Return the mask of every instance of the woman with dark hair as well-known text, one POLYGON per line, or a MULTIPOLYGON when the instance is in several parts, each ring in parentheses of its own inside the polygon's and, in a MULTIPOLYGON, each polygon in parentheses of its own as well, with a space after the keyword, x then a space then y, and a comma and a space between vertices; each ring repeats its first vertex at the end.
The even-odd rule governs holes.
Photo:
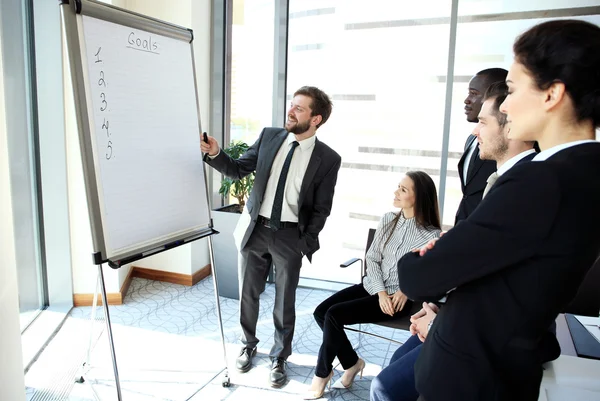
POLYGON ((400 211, 386 213, 380 221, 372 243, 366 255, 367 273, 362 283, 347 288, 333 295, 320 304, 314 312, 315 319, 323 331, 323 342, 320 348, 314 379, 305 399, 316 399, 321 397, 333 374, 332 364, 336 356, 345 370, 341 380, 341 385, 347 388, 351 386, 356 375, 362 373, 365 363, 355 352, 344 331, 344 325, 382 321, 406 315, 410 309, 411 302, 399 289, 396 265, 398 260, 406 253, 425 244, 440 234, 440 222, 436 188, 432 179, 423 171, 406 172, 398 186, 393 203, 400 211))
POLYGON ((544 341, 557 340, 545 334, 558 315, 571 302, 586 274, 600 253, 600 230, 596 229, 600 218, 600 145, 595 139, 600 117, 600 27, 580 20, 556 20, 537 25, 519 36, 514 44, 515 59, 507 77, 508 95, 499 109, 508 116, 509 140, 538 141, 541 152, 530 162, 516 166, 499 178, 473 214, 449 231, 437 242, 429 243, 418 252, 405 255, 397 264, 401 290, 410 298, 431 301, 449 293, 445 305, 438 313, 428 311, 427 316, 431 326, 422 325, 418 335, 426 339, 416 362, 414 376, 420 400, 503 401, 513 400, 534 401, 538 399, 542 374, 544 341))
POLYGON ((507 114, 511 125, 510 139, 536 140, 543 151, 558 146, 581 140, 595 140, 595 128, 600 127, 600 36, 600 27, 590 23, 576 20, 557 20, 538 25, 519 37, 514 44, 515 61, 507 77, 508 95, 500 110, 507 114))

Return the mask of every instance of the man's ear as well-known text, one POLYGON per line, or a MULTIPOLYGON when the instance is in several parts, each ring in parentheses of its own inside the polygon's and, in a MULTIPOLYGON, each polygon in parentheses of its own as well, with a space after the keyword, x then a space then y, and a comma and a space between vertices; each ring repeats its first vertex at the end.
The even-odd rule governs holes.
POLYGON ((323 118, 322 117, 321 115, 316 115, 311 118, 311 122, 314 126, 318 126, 321 122, 323 118))

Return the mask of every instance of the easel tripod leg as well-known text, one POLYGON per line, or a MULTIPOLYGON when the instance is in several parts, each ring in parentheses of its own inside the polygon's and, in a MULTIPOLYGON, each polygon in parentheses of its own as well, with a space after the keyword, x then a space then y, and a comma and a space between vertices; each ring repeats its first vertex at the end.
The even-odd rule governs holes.
POLYGON ((87 372, 90 367, 91 359, 91 351, 94 332, 94 327, 96 315, 98 294, 99 294, 100 278, 100 272, 97 276, 95 289, 92 306, 90 321, 90 332, 88 346, 86 353, 86 358, 82 365, 80 369, 80 375, 77 376, 76 381, 78 383, 85 383, 85 376, 87 372))
POLYGON ((223 375, 222 382, 222 387, 229 387, 231 383, 230 378, 228 374, 228 362, 226 353, 226 349, 223 326, 220 306, 220 302, 217 281, 218 280, 217 273, 214 262, 214 257, 212 240, 212 236, 208 236, 210 260, 212 268, 214 290, 216 306, 217 314, 219 325, 222 343, 225 368, 223 375))
POLYGON ((103 273, 102 269, 102 265, 98 265, 100 281, 101 281, 102 299, 104 308, 106 325, 109 341, 114 372, 115 378, 115 382, 117 393, 118 401, 122 401, 121 391, 115 351, 113 338, 107 297, 103 273))

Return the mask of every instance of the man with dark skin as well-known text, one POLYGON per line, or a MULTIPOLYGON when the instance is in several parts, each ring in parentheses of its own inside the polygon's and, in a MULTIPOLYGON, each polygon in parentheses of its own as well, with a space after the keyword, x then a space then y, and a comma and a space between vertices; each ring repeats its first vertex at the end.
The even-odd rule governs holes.
MULTIPOLYGON (((460 221, 466 219, 473 211, 481 201, 486 184, 487 179, 492 173, 496 171, 496 163, 492 160, 480 160, 476 137, 470 134, 466 141, 463 154, 458 164, 458 170, 461 182, 461 188, 463 195, 456 214, 455 225, 460 221)), ((469 81, 468 95, 464 101, 465 106, 464 108, 466 116, 468 122, 474 123, 478 123, 478 116, 481 110, 484 94, 491 84, 505 80, 507 75, 507 71, 501 68, 491 68, 479 72, 469 81)))

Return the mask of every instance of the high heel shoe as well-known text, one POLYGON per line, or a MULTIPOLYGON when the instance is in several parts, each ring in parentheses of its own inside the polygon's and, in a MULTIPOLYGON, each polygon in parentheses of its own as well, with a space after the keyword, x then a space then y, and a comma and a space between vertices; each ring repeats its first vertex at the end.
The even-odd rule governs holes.
POLYGON ((313 400, 321 398, 324 394, 326 387, 331 388, 331 381, 334 371, 332 370, 327 378, 321 378, 316 375, 313 379, 313 384, 311 384, 311 387, 306 394, 303 399, 306 400, 313 400), (319 378, 322 382, 317 384, 316 389, 313 389, 314 379, 319 378))
POLYGON ((352 367, 345 371, 341 378, 332 386, 335 388, 345 388, 347 389, 351 387, 355 379, 356 375, 360 373, 360 377, 362 380, 363 371, 365 367, 365 361, 359 358, 356 364, 352 367))

